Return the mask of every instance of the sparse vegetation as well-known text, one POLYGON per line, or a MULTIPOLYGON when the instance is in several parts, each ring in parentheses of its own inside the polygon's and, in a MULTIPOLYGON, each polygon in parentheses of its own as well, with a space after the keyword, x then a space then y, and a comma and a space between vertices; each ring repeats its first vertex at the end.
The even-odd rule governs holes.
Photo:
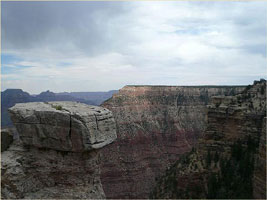
POLYGON ((221 158, 220 163, 221 173, 214 173, 210 175, 208 182, 208 191, 207 198, 218 199, 231 198, 252 199, 252 178, 254 167, 254 152, 256 148, 254 141, 249 136, 247 143, 244 147, 241 142, 237 141, 231 148, 231 154, 230 158, 226 159, 221 158))
MULTIPOLYGON (((232 198, 251 199, 253 191, 252 186, 252 179, 254 167, 254 156, 257 146, 257 142, 249 135, 246 142, 242 144, 241 140, 234 143, 231 148, 231 152, 229 156, 221 155, 218 151, 213 152, 208 149, 205 160, 208 168, 212 167, 211 163, 218 163, 220 171, 213 171, 207 177, 207 191, 198 184, 200 183, 195 183, 185 190, 178 187, 178 183, 177 170, 178 164, 186 165, 190 165, 190 154, 195 153, 195 149, 183 156, 173 165, 167 170, 165 176, 157 179, 157 185, 151 193, 149 198, 161 198, 166 196, 173 198, 197 198, 202 195, 204 195, 209 199, 227 199, 232 198)), ((192 168, 197 169, 196 163, 192 168)))
POLYGON ((62 110, 63 109, 61 105, 53 105, 52 107, 56 109, 57 110, 62 110))

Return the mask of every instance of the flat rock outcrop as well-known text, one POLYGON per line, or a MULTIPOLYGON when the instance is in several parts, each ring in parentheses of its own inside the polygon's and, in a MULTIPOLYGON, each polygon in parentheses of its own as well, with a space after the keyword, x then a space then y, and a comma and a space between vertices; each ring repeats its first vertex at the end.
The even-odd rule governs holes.
POLYGON ((176 199, 201 198, 222 199, 249 199, 253 198, 260 199, 266 199, 266 80, 263 79, 259 81, 255 81, 253 85, 248 85, 241 94, 226 97, 218 96, 212 98, 212 102, 208 107, 208 112, 207 127, 204 134, 199 140, 197 146, 190 152, 184 155, 179 159, 166 171, 164 176, 158 178, 157 183, 150 196, 152 198, 159 198, 163 199, 167 198, 176 199))
POLYGON ((107 109, 95 106, 89 106, 85 104, 72 102, 35 102, 31 103, 19 103, 9 109, 12 121, 20 134, 21 141, 26 145, 31 145, 40 148, 46 148, 64 151, 82 152, 88 150, 100 148, 112 142, 116 137, 116 128, 114 119, 111 112, 107 109))
POLYGON ((118 138, 116 142, 103 149, 103 153, 101 165, 101 180, 107 198, 149 198, 149 193, 155 184, 155 178, 163 174, 167 167, 173 163, 183 154, 191 150, 200 136, 203 134, 206 124, 206 105, 210 103, 211 97, 217 95, 233 95, 241 92, 246 87, 226 86, 144 86, 125 86, 115 95, 101 105, 112 111, 116 122, 118 138))
POLYGON ((84 104, 72 102, 37 102, 29 103, 17 104, 10 109, 11 118, 16 127, 19 134, 19 139, 15 140, 7 150, 2 152, 1 159, 2 172, 1 187, 2 198, 27 198, 31 199, 42 198, 65 198, 72 199, 76 198, 91 199, 99 199, 105 198, 105 196, 100 179, 99 157, 101 148, 113 142, 116 138, 116 129, 114 119, 111 112, 105 108, 90 106, 84 104))

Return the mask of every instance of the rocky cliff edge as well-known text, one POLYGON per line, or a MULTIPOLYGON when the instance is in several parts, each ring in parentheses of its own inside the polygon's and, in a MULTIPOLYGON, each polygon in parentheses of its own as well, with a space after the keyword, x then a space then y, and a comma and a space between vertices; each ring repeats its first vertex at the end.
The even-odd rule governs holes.
POLYGON ((100 179, 99 158, 99 149, 115 140, 117 136, 115 122, 112 113, 107 109, 95 106, 89 106, 84 104, 72 102, 37 102, 29 103, 17 104, 9 110, 13 122, 19 134, 19 139, 14 141, 8 149, 2 153, 2 157, 1 161, 2 167, 1 171, 2 173, 1 188, 2 198, 81 198, 94 199, 105 198, 105 196, 100 179))

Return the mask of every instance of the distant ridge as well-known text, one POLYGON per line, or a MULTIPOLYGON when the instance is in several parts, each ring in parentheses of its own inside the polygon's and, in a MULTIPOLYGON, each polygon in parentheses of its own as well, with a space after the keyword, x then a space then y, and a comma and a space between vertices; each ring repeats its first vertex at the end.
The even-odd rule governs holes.
POLYGON ((209 88, 216 88, 231 87, 245 87, 248 85, 192 85, 188 86, 184 85, 127 85, 123 87, 187 87, 191 88, 189 87, 193 88, 191 87, 202 88, 200 87, 209 88))
POLYGON ((93 101, 96 104, 94 105, 99 105, 106 100, 112 97, 112 95, 118 92, 118 90, 109 90, 111 91, 103 92, 68 92, 58 93, 55 95, 68 95, 77 98, 93 101))

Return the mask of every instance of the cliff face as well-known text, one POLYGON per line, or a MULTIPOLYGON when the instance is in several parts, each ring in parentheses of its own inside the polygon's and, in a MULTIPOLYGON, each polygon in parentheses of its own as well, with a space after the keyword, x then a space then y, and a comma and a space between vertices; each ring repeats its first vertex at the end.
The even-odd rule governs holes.
POLYGON ((266 80, 255 81, 253 86, 249 86, 240 94, 230 97, 213 97, 211 105, 208 106, 208 117, 207 128, 202 138, 200 138, 197 147, 177 161, 166 172, 157 182, 156 186, 151 193, 151 198, 240 198, 244 199, 255 198, 266 198, 266 176, 265 172, 266 168, 266 151, 265 147, 266 137, 266 80))
POLYGON ((92 199, 105 198, 105 196, 100 179, 99 156, 99 149, 115 140, 116 136, 115 122, 111 112, 105 108, 93 106, 88 106, 84 104, 71 102, 49 102, 45 103, 40 102, 36 103, 29 103, 17 104, 10 109, 11 118, 19 134, 19 140, 15 140, 6 151, 2 152, 1 159, 1 190, 2 198, 27 198, 31 199, 44 198, 66 198, 71 199, 75 198, 92 199))
POLYGON ((256 155, 255 156, 255 166, 253 176, 253 197, 257 199, 266 199, 266 122, 267 118, 265 117, 263 121, 262 128, 262 130, 259 141, 259 149, 256 155))
POLYGON ((104 148, 101 163, 101 179, 105 193, 108 198, 147 198, 155 182, 155 178, 161 175, 169 165, 170 166, 182 154, 191 150, 197 140, 202 134, 205 128, 206 122, 206 106, 210 101, 211 97, 215 95, 232 95, 242 91, 245 87, 222 87, 210 86, 196 87, 156 86, 126 86, 101 105, 112 111, 116 122, 118 138, 116 142, 104 148))

